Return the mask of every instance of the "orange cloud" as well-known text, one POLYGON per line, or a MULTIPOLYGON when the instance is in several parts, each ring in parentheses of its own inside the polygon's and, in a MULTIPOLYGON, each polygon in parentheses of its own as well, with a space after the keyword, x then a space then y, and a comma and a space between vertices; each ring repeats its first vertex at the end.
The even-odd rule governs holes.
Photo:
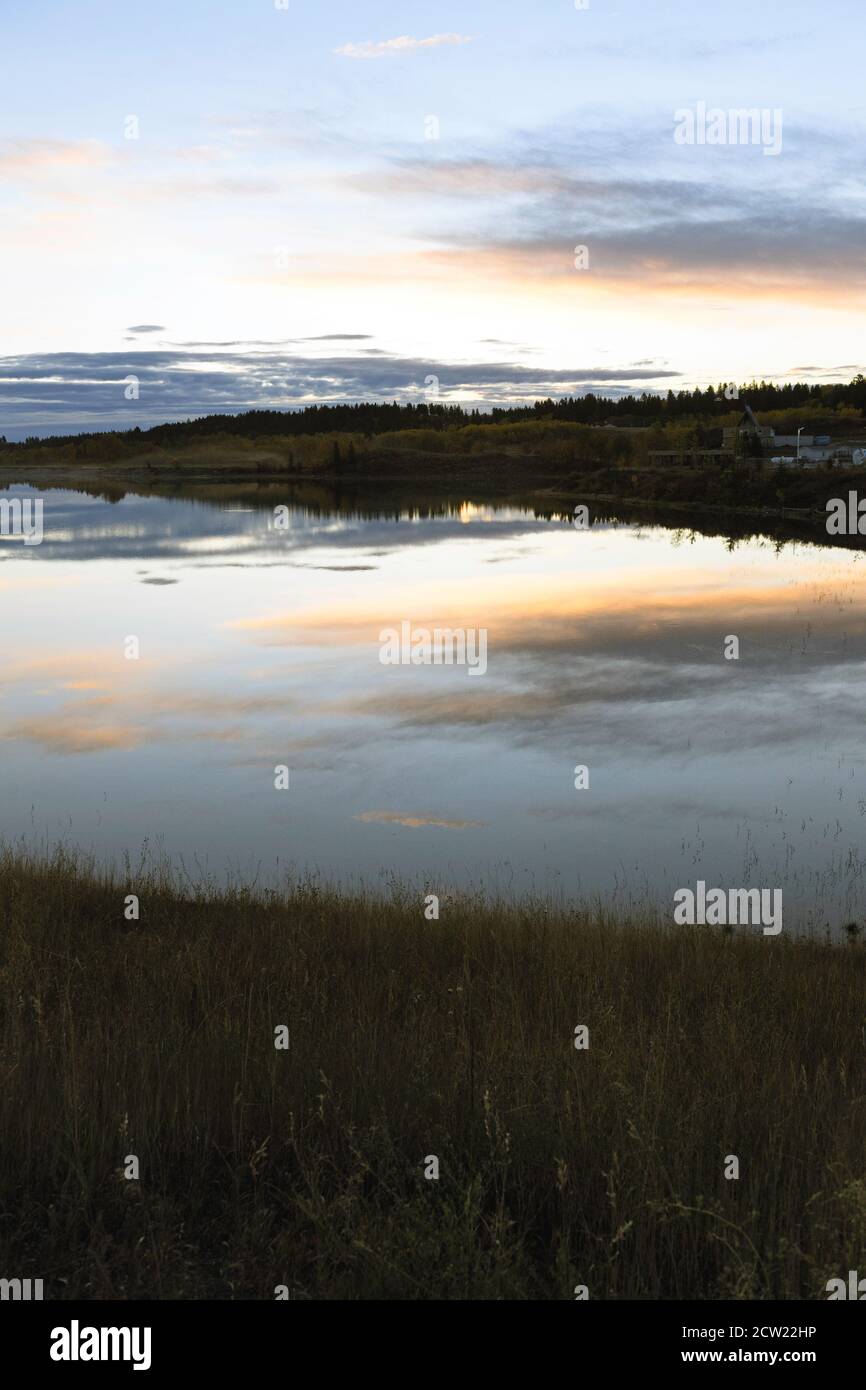
POLYGON ((68 169, 101 168, 113 162, 114 156, 110 148, 95 140, 71 141, 36 139, 16 139, 0 143, 0 173, 8 177, 22 176, 27 177, 68 169))
POLYGON ((594 240, 576 234, 557 243, 431 247, 388 254, 349 255, 344 249, 294 254, 291 267, 278 270, 263 261, 255 268, 238 272, 231 278, 240 283, 337 291, 373 287, 391 291, 396 282, 457 292, 524 297, 535 304, 561 309, 564 295, 583 307, 633 309, 639 301, 682 299, 695 309, 724 302, 779 302, 817 309, 849 308, 866 298, 866 284, 857 266, 849 259, 833 257, 783 261, 725 261, 708 256, 704 263, 685 263, 678 254, 638 249, 610 254, 600 236, 594 240), (576 270, 574 247, 585 243, 589 250, 589 268, 576 270))
POLYGON ((384 597, 374 605, 362 599, 341 606, 237 620, 228 627, 253 634, 269 646, 301 644, 322 645, 378 643, 380 631, 408 617, 415 627, 488 628, 492 644, 530 648, 566 640, 573 645, 601 626, 626 623, 632 633, 648 632, 663 625, 713 621, 730 624, 730 612, 747 612, 751 621, 784 620, 789 614, 789 595, 784 586, 755 578, 748 582, 726 583, 699 573, 687 572, 672 580, 670 572, 641 573, 641 592, 635 592, 633 571, 627 568, 622 574, 596 578, 590 588, 576 589, 571 575, 522 575, 474 580, 471 600, 467 600, 464 585, 452 580, 438 584, 436 609, 431 612, 429 587, 403 588, 398 601, 384 597))

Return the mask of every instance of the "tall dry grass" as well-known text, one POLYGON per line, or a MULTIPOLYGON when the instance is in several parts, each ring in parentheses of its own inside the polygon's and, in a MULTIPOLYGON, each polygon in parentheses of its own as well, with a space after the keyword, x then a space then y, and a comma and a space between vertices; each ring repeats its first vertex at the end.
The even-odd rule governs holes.
POLYGON ((237 889, 180 889, 167 872, 132 870, 113 879, 61 851, 44 863, 8 852, 0 861, 0 1276, 43 1277, 48 1297, 269 1298, 284 1283, 293 1297, 412 1299, 570 1299, 582 1283, 593 1298, 823 1297, 826 1280, 866 1266, 866 1096, 866 950, 625 921, 597 912, 444 900, 439 922, 426 921, 418 897, 396 888, 386 902, 298 883, 278 898, 237 889), (140 922, 123 918, 127 893, 141 896, 140 922), (274 1028, 290 1027, 290 1050, 275 1050, 274 1028), (726 1155, 740 1157, 740 1179, 724 1179, 726 1155), (139 1181, 122 1177, 130 1153, 141 1160, 139 1181), (440 1181, 425 1180, 424 1159, 439 1158, 440 1181), (578 1024, 589 1026, 589 1050, 572 1045, 578 1024))

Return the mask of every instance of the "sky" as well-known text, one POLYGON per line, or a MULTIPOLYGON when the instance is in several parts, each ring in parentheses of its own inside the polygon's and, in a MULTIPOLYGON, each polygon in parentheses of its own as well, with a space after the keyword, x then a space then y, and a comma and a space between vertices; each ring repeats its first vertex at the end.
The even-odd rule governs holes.
POLYGON ((3 13, 4 82, 0 91, 0 431, 7 437, 148 424, 217 411, 366 399, 454 401, 483 407, 593 390, 611 395, 751 379, 847 380, 864 368, 866 37, 861 0, 767 0, 696 7, 691 0, 615 0, 407 4, 306 0, 153 0, 143 9, 105 0, 49 0, 3 13), (764 123, 742 130, 728 112, 756 110, 764 123))

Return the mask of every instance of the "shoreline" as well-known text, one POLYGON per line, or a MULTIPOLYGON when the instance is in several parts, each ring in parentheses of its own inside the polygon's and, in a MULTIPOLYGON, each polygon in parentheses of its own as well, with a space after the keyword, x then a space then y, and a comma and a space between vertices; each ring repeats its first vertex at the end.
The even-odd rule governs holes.
MULTIPOLYGON (((419 499, 441 501, 461 499, 534 509, 538 514, 569 521, 577 504, 595 504, 627 521, 643 516, 662 525, 694 524, 692 530, 738 538, 761 535, 785 541, 797 541, 856 550, 866 548, 866 536, 827 534, 826 498, 847 492, 860 480, 866 497, 866 472, 860 470, 856 478, 822 473, 822 506, 770 506, 746 501, 733 505, 722 500, 694 501, 671 497, 647 497, 625 487, 619 490, 582 486, 581 475, 541 474, 518 468, 496 469, 453 467, 421 477, 398 470, 366 473, 327 473, 285 469, 262 472, 249 468, 182 467, 147 470, 122 464, 116 466, 56 464, 16 468, 0 467, 0 491, 17 484, 47 490, 91 491, 96 494, 179 497, 188 488, 192 497, 208 489, 246 496, 281 488, 313 490, 320 506, 330 495, 338 507, 356 496, 374 502, 378 493, 391 506, 398 490, 408 506, 419 499)), ((612 516, 592 517, 589 521, 616 519, 612 516)))

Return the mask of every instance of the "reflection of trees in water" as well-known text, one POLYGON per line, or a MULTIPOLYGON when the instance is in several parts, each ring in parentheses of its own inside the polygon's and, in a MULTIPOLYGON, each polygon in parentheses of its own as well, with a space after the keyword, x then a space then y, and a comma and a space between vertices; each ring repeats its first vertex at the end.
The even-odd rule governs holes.
MULTIPOLYGON (((235 481, 180 477, 119 481, 47 468, 23 475, 0 474, 0 492, 12 486, 77 493, 112 505, 129 498, 193 502, 220 512, 239 505, 267 515, 278 505, 287 505, 303 517, 318 521, 338 517, 355 522, 464 520, 467 505, 505 514, 523 510, 536 520, 571 526, 575 499, 589 505, 591 527, 648 525, 673 531, 676 545, 698 536, 725 539, 731 552, 742 542, 768 539, 780 549, 795 542, 857 550, 866 548, 862 536, 828 535, 822 522, 804 516, 734 513, 709 501, 705 506, 582 494, 578 480, 542 488, 508 484, 497 487, 488 483, 455 485, 453 479, 419 483, 414 480, 359 481, 340 479, 299 480, 246 477, 235 481)), ((841 476, 826 480, 826 490, 843 493, 851 481, 841 476)))

